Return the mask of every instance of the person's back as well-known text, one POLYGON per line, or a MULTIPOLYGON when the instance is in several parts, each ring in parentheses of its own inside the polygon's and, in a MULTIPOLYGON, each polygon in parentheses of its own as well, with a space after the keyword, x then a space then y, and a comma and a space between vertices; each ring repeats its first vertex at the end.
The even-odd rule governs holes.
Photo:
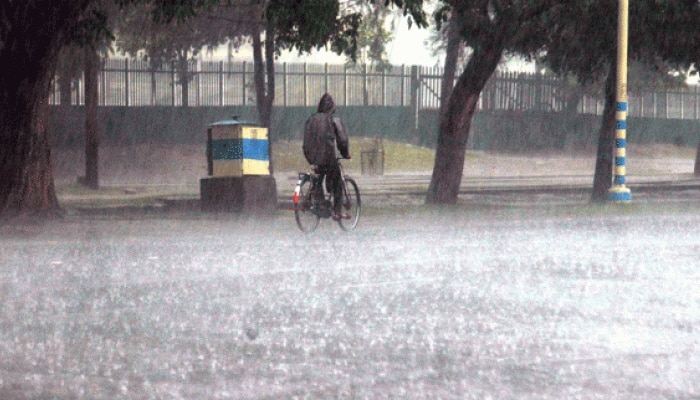
POLYGON ((330 95, 327 93, 322 96, 316 113, 311 116, 307 121, 305 127, 303 146, 304 155, 310 165, 325 166, 333 164, 336 159, 336 155, 335 148, 337 147, 343 157, 349 158, 348 145, 348 137, 343 124, 341 120, 334 115, 335 109, 335 103, 330 95))
POLYGON ((340 180, 340 171, 336 155, 336 146, 344 158, 350 158, 348 137, 342 122, 335 114, 335 104, 330 94, 325 93, 320 100, 317 112, 306 120, 303 144, 303 153, 309 164, 317 166, 320 173, 326 176, 326 187, 333 193, 335 206, 334 219, 346 217, 342 212, 342 188, 340 180))

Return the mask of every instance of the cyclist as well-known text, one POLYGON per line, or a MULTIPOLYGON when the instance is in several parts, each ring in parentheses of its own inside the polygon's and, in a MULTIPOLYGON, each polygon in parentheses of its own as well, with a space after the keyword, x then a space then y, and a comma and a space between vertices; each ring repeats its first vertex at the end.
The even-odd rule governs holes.
POLYGON ((349 151, 349 141, 344 125, 339 117, 335 116, 335 103, 330 93, 325 93, 320 99, 317 111, 306 121, 304 134, 303 147, 304 155, 309 164, 316 166, 316 170, 321 176, 321 180, 325 175, 327 188, 333 195, 334 201, 333 220, 349 219, 347 214, 342 214, 342 186, 340 170, 336 154, 336 146, 343 158, 351 158, 349 151))

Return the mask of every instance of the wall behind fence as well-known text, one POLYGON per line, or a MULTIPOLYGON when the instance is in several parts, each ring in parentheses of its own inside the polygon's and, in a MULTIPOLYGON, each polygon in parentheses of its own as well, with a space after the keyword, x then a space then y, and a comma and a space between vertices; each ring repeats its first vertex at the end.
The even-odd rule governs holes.
MULTIPOLYGON (((257 119, 255 108, 249 107, 195 107, 186 108, 164 107, 99 107, 98 112, 102 142, 126 144, 148 142, 181 143, 204 143, 207 126, 214 122, 232 119, 235 115, 239 119, 256 123, 257 119)), ((429 137, 424 135, 410 136, 414 130, 411 115, 411 109, 407 107, 357 107, 340 107, 338 111, 351 135, 372 137, 379 136, 400 141, 411 141, 425 144, 429 144, 429 137)), ((82 145, 84 135, 84 106, 71 106, 69 107, 52 107, 48 123, 55 145, 63 146, 82 145)), ((315 107, 277 107, 273 109, 271 132, 271 139, 301 139, 306 119, 315 111, 315 107)))
MULTIPOLYGON (((548 149, 572 149, 596 146, 601 117, 588 114, 499 111, 478 112, 474 118, 470 139, 475 150, 525 151, 548 149)), ((241 120, 256 121, 256 110, 252 107, 201 107, 191 108, 169 107, 100 107, 98 110, 102 144, 170 143, 204 144, 207 124, 239 116, 241 120)), ((414 111, 409 107, 357 107, 339 107, 337 113, 344 121, 351 136, 380 137, 430 147, 435 147, 438 116, 437 111, 421 111, 418 117, 418 126, 415 130, 414 111)), ((700 132, 700 121, 690 120, 629 117, 628 122, 628 139, 630 143, 664 143, 696 146, 700 132)), ((82 146, 84 135, 84 106, 52 107, 47 126, 52 134, 54 146, 82 146)), ((276 107, 273 112, 271 140, 301 140, 305 120, 315 111, 313 107, 276 107)))

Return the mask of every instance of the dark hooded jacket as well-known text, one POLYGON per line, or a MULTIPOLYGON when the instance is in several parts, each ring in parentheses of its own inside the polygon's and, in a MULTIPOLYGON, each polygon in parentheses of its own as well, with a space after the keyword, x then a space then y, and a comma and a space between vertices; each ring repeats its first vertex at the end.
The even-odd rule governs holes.
POLYGON ((340 118, 334 115, 335 109, 335 104, 333 98, 327 93, 321 97, 316 114, 314 114, 306 121, 304 134, 303 149, 304 155, 308 162, 313 165, 328 165, 335 162, 336 156, 335 148, 337 147, 343 157, 349 158, 349 150, 348 137, 344 126, 340 118))

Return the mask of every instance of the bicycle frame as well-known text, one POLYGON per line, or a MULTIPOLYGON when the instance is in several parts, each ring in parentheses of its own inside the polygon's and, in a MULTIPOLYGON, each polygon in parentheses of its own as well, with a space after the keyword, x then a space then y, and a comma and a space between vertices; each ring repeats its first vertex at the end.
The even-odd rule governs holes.
MULTIPOLYGON (((317 224, 318 219, 332 217, 334 213, 333 194, 328 191, 325 184, 327 175, 315 169, 311 172, 300 172, 293 194, 295 217, 300 228, 304 231, 314 230, 317 224), (302 223, 302 219, 306 221, 310 217, 312 222, 315 217, 317 222, 311 223, 312 227, 303 227, 307 223, 302 223)), ((356 226, 361 208, 358 188, 354 180, 345 175, 342 164, 338 162, 342 192, 343 207, 349 210, 355 208, 354 215, 347 221, 347 215, 337 221, 344 230, 352 230, 356 226), (348 184, 352 184, 354 197, 349 193, 348 184)))

